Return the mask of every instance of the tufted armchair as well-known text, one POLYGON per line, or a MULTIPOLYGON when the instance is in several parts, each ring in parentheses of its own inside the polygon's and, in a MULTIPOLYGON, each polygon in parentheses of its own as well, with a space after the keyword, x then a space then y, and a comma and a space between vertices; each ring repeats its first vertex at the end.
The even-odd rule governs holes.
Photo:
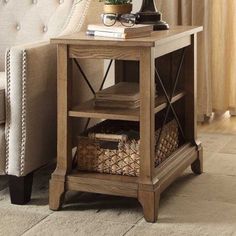
POLYGON ((35 170, 49 162, 50 159, 56 157, 56 48, 48 42, 51 37, 75 32, 81 30, 88 22, 90 17, 92 21, 98 20, 91 16, 97 16, 100 8, 100 4, 95 2, 91 3, 92 0, 19 0, 0 0, 0 175, 10 175, 9 185, 11 198, 11 202, 15 204, 24 204, 30 200, 32 182, 34 169, 35 170))

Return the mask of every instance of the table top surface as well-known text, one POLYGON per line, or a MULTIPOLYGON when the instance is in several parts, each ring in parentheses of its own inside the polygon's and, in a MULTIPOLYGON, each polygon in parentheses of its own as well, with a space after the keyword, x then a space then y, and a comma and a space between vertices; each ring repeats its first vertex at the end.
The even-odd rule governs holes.
POLYGON ((153 31, 150 37, 146 37, 127 39, 121 39, 102 37, 87 36, 85 32, 80 32, 51 39, 51 43, 56 44, 85 45, 108 46, 133 46, 150 47, 154 47, 163 43, 190 35, 198 33, 202 31, 204 27, 184 26, 172 26, 169 30, 161 31, 153 31))

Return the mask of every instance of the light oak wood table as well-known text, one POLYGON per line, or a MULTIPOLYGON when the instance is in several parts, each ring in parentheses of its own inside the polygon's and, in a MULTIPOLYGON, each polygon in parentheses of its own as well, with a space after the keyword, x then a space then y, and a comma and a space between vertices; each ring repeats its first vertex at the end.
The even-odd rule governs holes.
POLYGON ((58 45, 58 110, 57 167, 50 180, 50 209, 59 210, 63 202, 63 198, 66 191, 72 190, 122 196, 138 198, 143 208, 145 218, 149 223, 157 220, 160 195, 190 164, 194 173, 202 174, 202 145, 196 138, 196 120, 197 72, 197 33, 202 32, 202 27, 190 27, 178 26, 166 31, 153 32, 150 37, 123 40, 86 36, 84 32, 52 39, 51 42, 58 45), (71 124, 72 116, 74 120, 78 117, 134 121, 140 122, 140 156, 140 176, 136 177, 85 172, 80 172, 72 169, 72 131, 71 124), (116 82, 123 81, 133 81, 138 79, 140 86, 140 108, 136 109, 96 109, 92 100, 73 108, 71 102, 72 92, 71 79, 72 62, 75 58, 84 59, 115 59, 115 68, 116 82), (161 112, 171 114, 178 122, 182 141, 179 149, 160 165, 155 166, 155 117, 161 112), (160 93, 156 99, 155 95, 156 86, 159 82, 160 93), (171 77, 171 82, 167 81, 171 77))

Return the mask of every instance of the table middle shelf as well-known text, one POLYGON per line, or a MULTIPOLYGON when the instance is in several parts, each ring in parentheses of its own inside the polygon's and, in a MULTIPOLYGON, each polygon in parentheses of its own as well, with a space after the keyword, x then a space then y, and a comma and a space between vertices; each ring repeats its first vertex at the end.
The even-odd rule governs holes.
MULTIPOLYGON (((119 120, 136 121, 140 121, 140 109, 138 108, 134 109, 114 108, 96 108, 94 104, 95 101, 96 100, 92 99, 78 106, 73 107, 72 110, 70 110, 68 115, 71 117, 91 118, 104 119, 119 120)), ((155 108, 154 110, 155 114, 161 111, 166 108, 168 104, 164 95, 156 97, 156 103, 155 108)), ((177 91, 179 92, 176 92, 171 101, 172 104, 178 101, 184 97, 186 92, 182 91, 177 91)))

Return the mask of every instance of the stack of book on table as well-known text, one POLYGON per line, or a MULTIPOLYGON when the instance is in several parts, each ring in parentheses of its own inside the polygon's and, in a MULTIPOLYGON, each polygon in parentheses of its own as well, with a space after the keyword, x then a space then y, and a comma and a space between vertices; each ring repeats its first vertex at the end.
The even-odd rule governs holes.
POLYGON ((153 31, 153 26, 149 25, 143 25, 141 24, 135 25, 131 27, 126 27, 122 25, 110 26, 112 27, 105 26, 101 24, 97 24, 99 25, 88 25, 87 31, 87 35, 93 36, 110 37, 114 38, 127 39, 141 37, 146 37, 150 36, 152 31, 153 31))
POLYGON ((119 83, 114 85, 108 88, 103 90, 96 93, 95 98, 95 106, 98 107, 115 108, 119 108, 134 109, 139 107, 140 106, 140 102, 139 83, 121 82, 119 83))

